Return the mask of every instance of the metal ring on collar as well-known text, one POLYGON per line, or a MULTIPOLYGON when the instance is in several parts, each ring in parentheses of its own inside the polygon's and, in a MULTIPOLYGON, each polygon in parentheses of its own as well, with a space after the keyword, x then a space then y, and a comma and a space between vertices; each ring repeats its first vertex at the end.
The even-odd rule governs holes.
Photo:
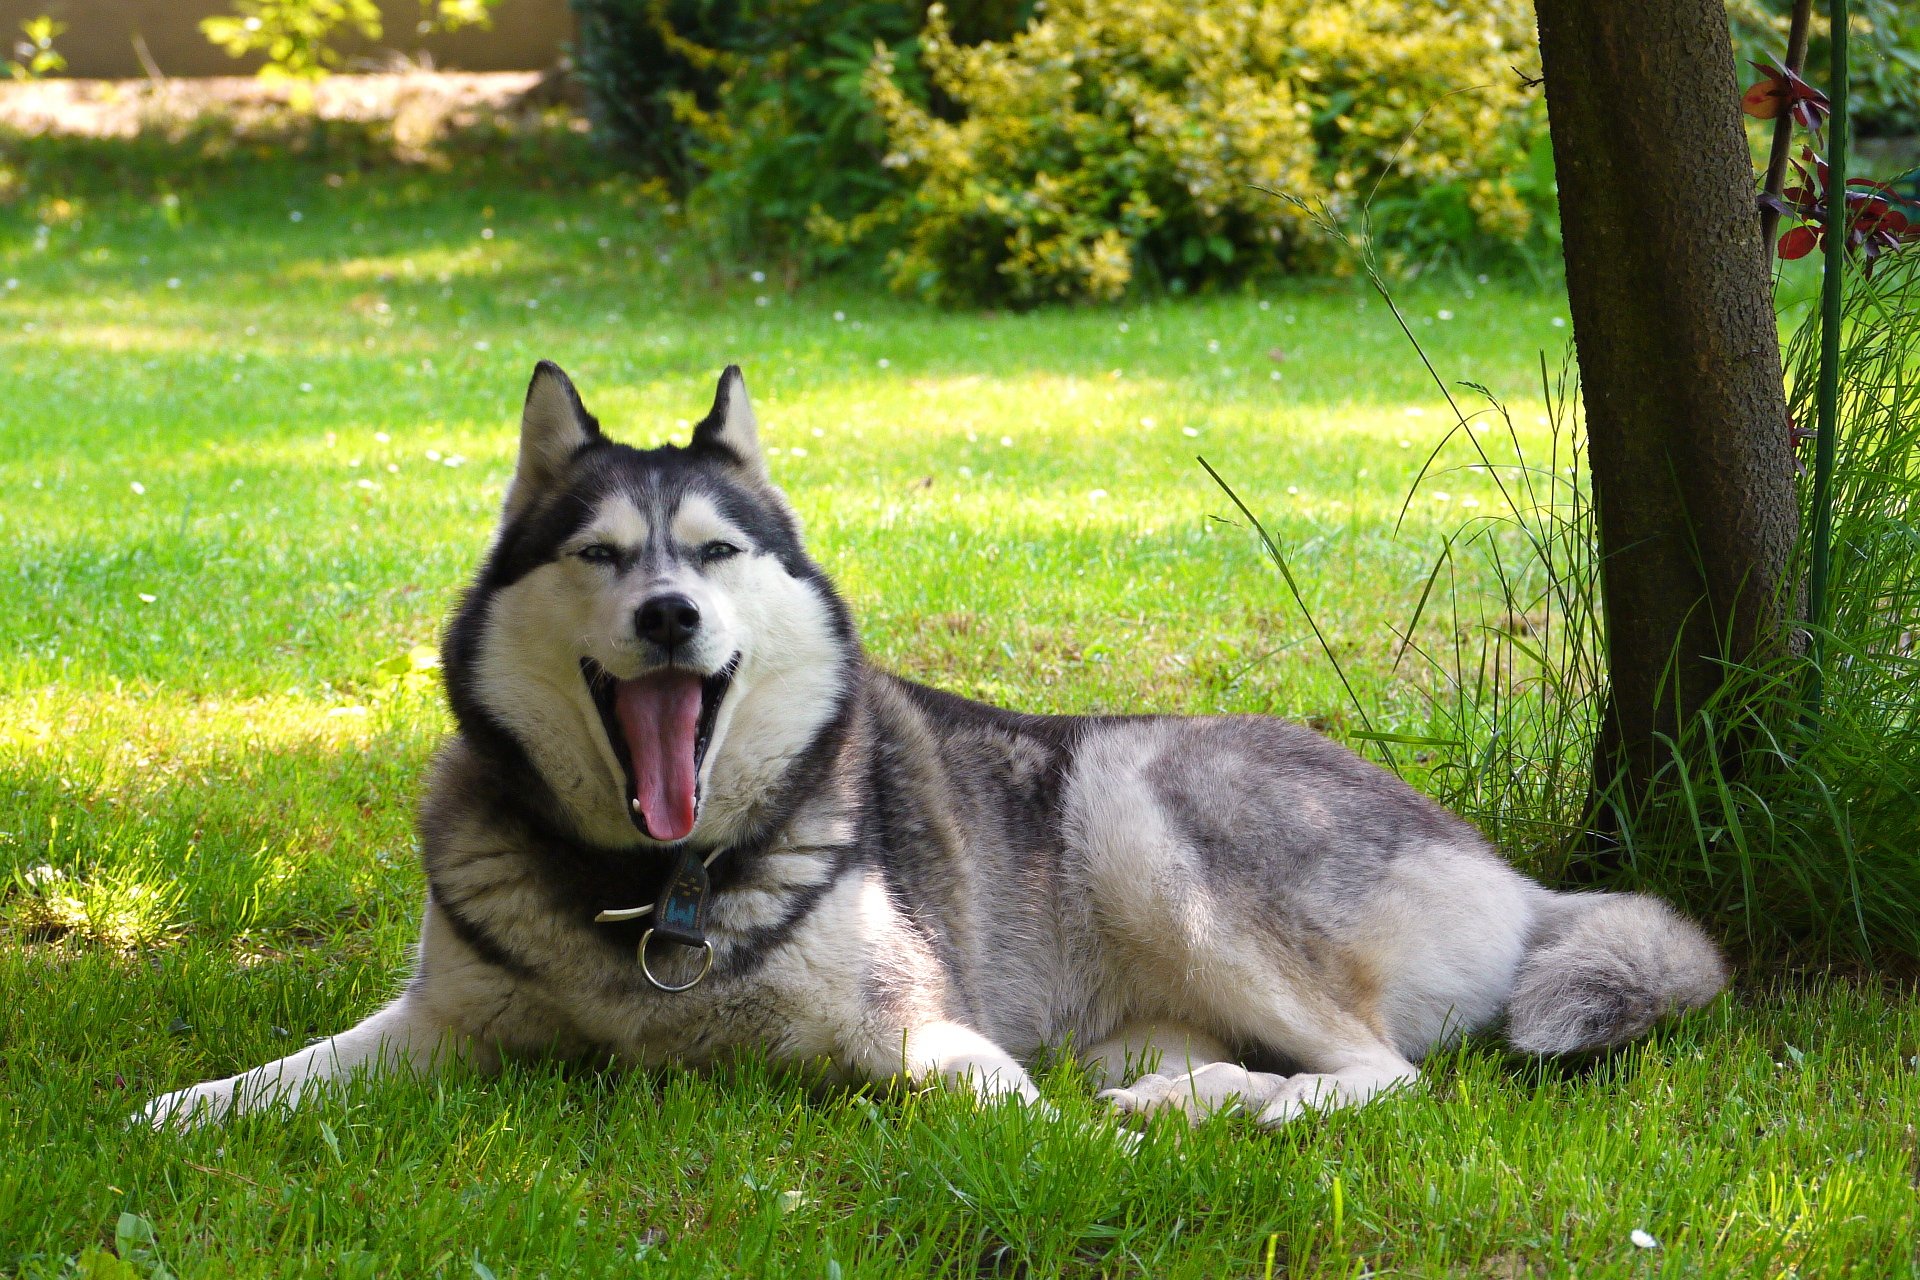
POLYGON ((711 972, 714 956, 714 948, 711 940, 702 940, 705 950, 704 961, 700 970, 692 979, 683 984, 675 985, 661 981, 650 969, 647 958, 647 947, 655 932, 654 928, 648 927, 643 934, 637 949, 638 962, 647 981, 657 989, 667 993, 678 993, 687 991, 698 985, 711 972))

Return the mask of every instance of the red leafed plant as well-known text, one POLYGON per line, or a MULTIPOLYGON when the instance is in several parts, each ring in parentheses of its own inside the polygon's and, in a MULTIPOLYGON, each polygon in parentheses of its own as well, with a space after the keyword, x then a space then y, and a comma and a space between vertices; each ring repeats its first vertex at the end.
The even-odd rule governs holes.
MULTIPOLYGON (((1877 257, 1907 241, 1920 241, 1920 227, 1900 208, 1889 184, 1856 178, 1848 183, 1845 198, 1847 230, 1846 249, 1864 256, 1864 269, 1870 274, 1877 257)), ((1804 257, 1822 244, 1831 221, 1829 211, 1832 200, 1828 165, 1809 148, 1803 148, 1800 160, 1793 161, 1802 183, 1786 188, 1780 196, 1762 196, 1762 205, 1802 223, 1782 235, 1777 246, 1780 258, 1788 260, 1804 257)))
POLYGON ((1819 127, 1829 113, 1830 105, 1826 94, 1806 82, 1791 67, 1781 67, 1769 61, 1756 61, 1751 64, 1763 73, 1763 78, 1748 89, 1742 99, 1742 110, 1757 119, 1772 120, 1786 110, 1796 123, 1809 130, 1819 127))

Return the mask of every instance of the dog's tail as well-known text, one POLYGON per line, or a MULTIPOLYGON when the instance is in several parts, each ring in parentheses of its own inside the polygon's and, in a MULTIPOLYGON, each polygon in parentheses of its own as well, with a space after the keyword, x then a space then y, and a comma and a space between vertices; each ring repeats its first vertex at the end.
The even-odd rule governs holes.
POLYGON ((1515 1049, 1531 1054, 1561 1054, 1607 1048, 1639 1037, 1665 1014, 1706 1005, 1724 986, 1729 975, 1725 960, 1700 927, 1660 901, 1643 895, 1552 893, 1542 904, 1508 1004, 1507 1037, 1515 1049))

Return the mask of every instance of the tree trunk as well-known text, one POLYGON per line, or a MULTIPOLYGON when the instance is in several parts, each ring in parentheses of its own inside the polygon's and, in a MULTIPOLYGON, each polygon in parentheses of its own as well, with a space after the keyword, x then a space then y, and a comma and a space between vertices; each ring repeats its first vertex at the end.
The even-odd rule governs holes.
POLYGON ((1794 593, 1785 585, 1797 528, 1794 470, 1767 259, 1759 239, 1753 171, 1741 122, 1728 23, 1722 0, 1536 0, 1571 303, 1600 536, 1612 692, 1595 764, 1596 793, 1633 812, 1665 753, 1659 735, 1678 741, 1680 729, 1724 680, 1723 660, 1744 661, 1781 652, 1794 593))

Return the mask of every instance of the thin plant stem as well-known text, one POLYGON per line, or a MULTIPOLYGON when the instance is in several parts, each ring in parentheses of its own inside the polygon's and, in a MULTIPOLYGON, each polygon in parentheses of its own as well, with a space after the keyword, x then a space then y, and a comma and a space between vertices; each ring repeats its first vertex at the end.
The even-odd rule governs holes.
POLYGON ((1809 611, 1812 662, 1808 714, 1818 715, 1823 698, 1825 637, 1829 622, 1827 592, 1831 553, 1833 464, 1835 454, 1845 259, 1851 220, 1847 202, 1848 94, 1848 0, 1831 0, 1830 104, 1827 203, 1821 307, 1821 343, 1816 394, 1816 449, 1813 487, 1809 611))
MULTIPOLYGON (((1795 122, 1791 110, 1782 110, 1775 121, 1775 128, 1763 190, 1766 196, 1777 197, 1782 193, 1795 122)), ((1798 76, 1803 66, 1811 21, 1812 0, 1795 0, 1792 14, 1783 70, 1798 76)), ((1775 240, 1780 214, 1769 202, 1762 202, 1760 215, 1763 250, 1770 262, 1775 251, 1775 240)))

